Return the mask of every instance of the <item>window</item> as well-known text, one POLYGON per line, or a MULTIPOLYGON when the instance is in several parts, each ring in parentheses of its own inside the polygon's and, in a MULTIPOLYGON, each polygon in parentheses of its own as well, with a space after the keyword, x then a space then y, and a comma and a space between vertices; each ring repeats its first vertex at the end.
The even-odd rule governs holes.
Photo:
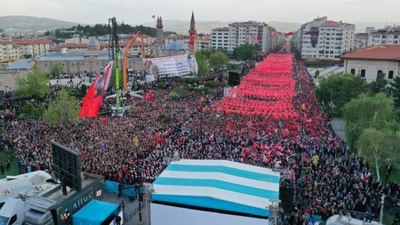
POLYGON ((389 71, 388 78, 389 79, 393 79, 393 76, 394 72, 393 71, 389 71))
POLYGON ((14 224, 17 220, 17 215, 13 215, 15 216, 12 216, 9 222, 9 225, 10 225, 14 224))
POLYGON ((361 77, 365 77, 365 69, 361 69, 361 74, 360 75, 361 77))
POLYGON ((351 69, 351 74, 355 75, 355 69, 351 69))
POLYGON ((383 74, 383 71, 382 70, 378 70, 377 73, 377 77, 379 74, 383 74))

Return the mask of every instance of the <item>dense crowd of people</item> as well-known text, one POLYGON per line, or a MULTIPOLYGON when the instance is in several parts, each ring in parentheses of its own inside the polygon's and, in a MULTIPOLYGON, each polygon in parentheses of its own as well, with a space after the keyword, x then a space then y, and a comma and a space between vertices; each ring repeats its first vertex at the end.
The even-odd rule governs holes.
MULTIPOLYGON (((203 94, 199 92, 193 92, 179 101, 171 100, 168 95, 179 83, 168 83, 165 88, 155 88, 151 90, 155 101, 137 98, 128 99, 130 106, 123 117, 100 116, 94 119, 86 119, 75 125, 60 127, 53 127, 46 124, 41 120, 17 120, 13 118, 5 119, 0 128, 2 145, 15 150, 20 174, 36 170, 45 170, 52 173, 52 158, 50 142, 53 140, 79 152, 81 156, 81 165, 83 171, 104 175, 105 179, 132 185, 139 182, 153 182, 173 158, 195 159, 223 159, 260 166, 279 169, 294 183, 296 208, 298 213, 292 224, 302 224, 313 214, 321 215, 325 219, 343 210, 351 210, 365 212, 369 215, 376 217, 379 212, 380 196, 384 195, 400 199, 400 187, 398 183, 383 184, 369 173, 369 163, 361 157, 349 151, 346 146, 328 127, 329 119, 322 113, 314 94, 314 85, 302 64, 296 64, 293 68, 296 81, 295 95, 292 100, 293 108, 301 117, 285 118, 267 117, 260 115, 242 115, 234 113, 215 112, 206 109, 223 98, 223 89, 215 88, 211 94, 203 94), (159 115, 165 115, 162 120, 159 115)), ((9 98, 4 98, 0 105, 3 110, 16 111, 15 104, 24 104, 24 101, 11 102, 9 98)))

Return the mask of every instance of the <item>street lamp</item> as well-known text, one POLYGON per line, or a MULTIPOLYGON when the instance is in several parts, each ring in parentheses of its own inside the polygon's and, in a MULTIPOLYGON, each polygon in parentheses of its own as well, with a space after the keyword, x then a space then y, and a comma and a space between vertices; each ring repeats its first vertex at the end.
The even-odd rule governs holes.
POLYGON ((383 215, 384 209, 385 197, 387 196, 383 195, 382 195, 381 199, 381 203, 380 216, 380 221, 381 225, 383 221, 383 215))

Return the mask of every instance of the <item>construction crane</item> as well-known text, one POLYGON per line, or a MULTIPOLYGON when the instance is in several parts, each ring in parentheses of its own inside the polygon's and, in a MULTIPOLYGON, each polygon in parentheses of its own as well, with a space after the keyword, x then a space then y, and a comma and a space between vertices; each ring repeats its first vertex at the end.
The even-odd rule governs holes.
POLYGON ((136 40, 139 38, 141 38, 141 56, 142 58, 145 57, 145 53, 144 38, 144 34, 140 31, 136 33, 132 38, 126 45, 123 53, 122 56, 123 82, 123 90, 126 94, 127 90, 127 78, 128 80, 127 73, 127 69, 128 63, 127 56, 129 52, 131 46, 135 44, 136 40))
POLYGON ((116 102, 115 106, 112 107, 112 115, 115 116, 122 116, 124 112, 124 108, 122 107, 121 106, 121 100, 122 94, 120 88, 120 78, 121 74, 119 62, 120 49, 119 48, 119 43, 117 32, 117 27, 118 25, 115 17, 108 19, 109 25, 110 38, 109 41, 109 56, 110 60, 114 60, 115 70, 115 76, 116 98, 116 102))
POLYGON ((119 46, 119 41, 118 37, 117 30, 118 25, 115 17, 108 19, 109 25, 109 32, 110 36, 109 41, 109 56, 110 60, 114 60, 115 70, 115 82, 116 94, 107 96, 106 98, 116 98, 116 102, 111 111, 112 116, 123 116, 125 109, 122 103, 122 100, 127 99, 123 96, 126 94, 136 97, 142 98, 144 97, 138 94, 144 91, 128 92, 127 83, 127 63, 128 65, 127 57, 130 48, 140 36, 141 40, 141 57, 145 57, 144 39, 143 41, 144 34, 141 32, 136 33, 134 36, 127 44, 122 55, 123 81, 123 91, 121 91, 120 76, 121 78, 121 67, 119 59, 121 52, 119 46))

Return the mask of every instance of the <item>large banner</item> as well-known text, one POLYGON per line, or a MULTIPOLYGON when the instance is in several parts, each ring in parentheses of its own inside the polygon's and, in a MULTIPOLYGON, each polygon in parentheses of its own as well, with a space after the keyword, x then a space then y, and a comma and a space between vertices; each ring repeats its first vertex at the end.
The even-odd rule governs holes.
POLYGON ((196 60, 194 56, 190 54, 183 55, 176 55, 164 57, 156 58, 148 58, 144 59, 144 64, 146 75, 148 74, 153 75, 157 79, 182 76, 195 75, 197 74, 198 69, 196 60))

